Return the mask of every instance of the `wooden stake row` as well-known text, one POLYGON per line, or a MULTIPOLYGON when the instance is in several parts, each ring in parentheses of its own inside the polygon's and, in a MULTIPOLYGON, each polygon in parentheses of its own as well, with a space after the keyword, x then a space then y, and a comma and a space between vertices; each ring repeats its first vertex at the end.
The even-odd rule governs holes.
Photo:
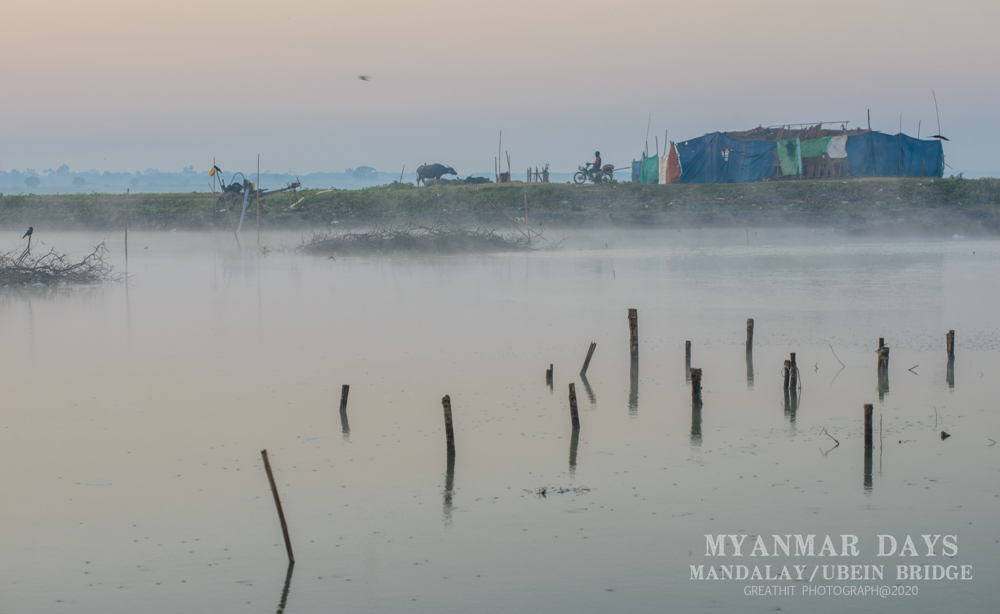
MULTIPOLYGON (((702 368, 690 368, 691 356, 691 340, 685 342, 686 374, 691 384, 693 413, 692 428, 692 440, 700 443, 701 435, 700 420, 702 384, 702 368)), ((260 451, 277 510, 291 570, 295 561, 288 530, 276 484, 266 449, 260 451)), ((872 489, 873 404, 864 404, 865 485, 866 491, 872 489)), ((454 478, 455 447, 453 421, 450 395, 445 395, 442 399, 447 447, 449 481, 454 478)), ((570 470, 575 471, 580 424, 575 384, 569 383, 569 401, 572 430, 572 438, 570 454, 570 470)), ((790 358, 784 362, 783 377, 787 403, 789 391, 794 395, 798 385, 798 372, 795 353, 790 353, 790 358)), ((879 384, 880 394, 888 389, 887 378, 889 347, 885 345, 884 338, 879 338, 878 360, 879 384)), ((630 334, 630 352, 634 371, 638 358, 637 310, 629 308, 628 315, 630 334)), ((342 386, 340 409, 342 428, 345 438, 350 434, 347 413, 349 385, 342 386)), ((748 319, 746 346, 748 370, 748 382, 752 384, 752 356, 754 319, 748 319)), ((953 372, 955 331, 950 329, 946 335, 946 349, 949 361, 949 385, 954 386, 953 372)), ((591 342, 580 376, 584 378, 597 344, 591 342)), ((546 381, 551 387, 553 378, 554 365, 550 364, 546 372, 546 381)), ((450 496, 451 486, 447 490, 450 496)))

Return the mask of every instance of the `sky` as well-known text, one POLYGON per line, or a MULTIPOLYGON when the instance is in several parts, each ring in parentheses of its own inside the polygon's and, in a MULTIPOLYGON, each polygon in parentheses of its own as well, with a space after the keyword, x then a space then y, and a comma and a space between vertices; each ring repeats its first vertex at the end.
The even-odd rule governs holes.
POLYGON ((548 163, 554 171, 574 171, 600 149, 605 162, 624 167, 644 149, 649 124, 649 148, 710 132, 829 120, 864 127, 869 108, 873 129, 904 133, 926 137, 937 133, 933 92, 937 95, 949 174, 962 171, 1000 175, 998 77, 1000 3, 980 0, 843 0, 837 3, 737 0, 664 1, 514 0, 496 4, 447 0, 278 1, 4 0, 0 17, 0 170, 59 167, 117 171, 208 169, 216 158, 225 169, 254 171, 259 153, 262 170, 305 173, 368 165, 387 172, 440 161, 463 174, 493 170, 500 131, 515 174, 548 163))

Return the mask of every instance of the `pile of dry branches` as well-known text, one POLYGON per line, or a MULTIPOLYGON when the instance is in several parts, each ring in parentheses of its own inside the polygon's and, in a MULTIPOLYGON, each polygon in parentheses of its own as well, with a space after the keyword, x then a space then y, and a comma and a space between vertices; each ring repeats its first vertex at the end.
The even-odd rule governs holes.
POLYGON ((473 230, 443 226, 426 227, 413 224, 398 227, 383 227, 360 233, 316 233, 299 248, 309 253, 323 253, 349 255, 381 254, 398 252, 449 254, 521 251, 532 249, 526 238, 501 235, 492 230, 477 229, 473 230))
POLYGON ((0 285, 6 286, 40 284, 53 285, 62 283, 69 284, 86 284, 118 279, 111 264, 106 261, 107 248, 103 242, 79 262, 72 261, 68 255, 59 253, 53 249, 40 255, 33 255, 25 251, 0 252, 0 285))

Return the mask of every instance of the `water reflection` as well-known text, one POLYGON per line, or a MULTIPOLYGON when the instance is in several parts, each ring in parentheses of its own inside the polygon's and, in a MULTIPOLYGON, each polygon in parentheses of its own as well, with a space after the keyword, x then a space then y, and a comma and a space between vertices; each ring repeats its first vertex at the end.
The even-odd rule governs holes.
POLYGON ((884 403, 884 398, 889 392, 889 382, 887 369, 885 370, 879 370, 878 375, 878 385, 879 401, 884 403))
POLYGON ((954 357, 948 358, 946 376, 947 384, 950 389, 954 389, 955 385, 954 370, 954 357))
POLYGON ((452 520, 454 480, 455 462, 455 452, 448 452, 445 484, 443 494, 443 518, 446 526, 451 526, 452 520))
POLYGON ((753 357, 752 350, 748 350, 746 353, 747 381, 747 385, 748 389, 752 390, 754 386, 754 378, 753 357))
POLYGON ((798 405, 799 407, 798 391, 794 389, 784 390, 784 414, 787 417, 792 428, 792 435, 795 431, 794 428, 796 424, 798 405))
POLYGON ((575 476, 579 438, 579 427, 574 427, 572 430, 569 455, 569 472, 571 477, 575 476))
POLYGON ((342 406, 340 409, 340 416, 342 429, 342 433, 344 441, 349 441, 350 435, 350 430, 346 408, 342 406))
POLYGON ((638 383, 639 379, 638 372, 638 358, 636 357, 631 359, 630 374, 629 413, 636 416, 638 407, 638 383))
POLYGON ((546 371, 546 383, 550 389, 550 393, 554 391, 553 378, 553 372, 554 366, 550 362, 550 367, 546 371))
POLYGON ((588 379, 585 375, 581 374, 580 377, 584 387, 589 399, 590 399, 591 405, 596 405, 596 397, 589 383, 588 379))
POLYGON ((700 398, 692 400, 692 415, 690 441, 692 445, 700 446, 702 442, 702 404, 700 398))
POLYGON ((864 486, 865 494, 871 494, 873 487, 872 473, 873 461, 873 451, 872 447, 866 445, 864 453, 864 486))
POLYGON ((288 566, 284 585, 276 614, 282 614, 285 609, 290 589, 290 586, 294 568, 294 563, 290 562, 288 566))

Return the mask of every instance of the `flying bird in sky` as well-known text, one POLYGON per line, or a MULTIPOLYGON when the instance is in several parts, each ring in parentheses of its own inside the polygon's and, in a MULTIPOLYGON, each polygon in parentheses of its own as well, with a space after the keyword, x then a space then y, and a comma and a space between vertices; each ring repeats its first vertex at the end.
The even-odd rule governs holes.
POLYGON ((358 78, 363 81, 367 81, 371 80, 371 77, 368 75, 361 74, 363 75, 358 75, 358 78))
POLYGON ((29 237, 33 234, 33 227, 29 227, 26 232, 22 237, 22 239, 29 237))

